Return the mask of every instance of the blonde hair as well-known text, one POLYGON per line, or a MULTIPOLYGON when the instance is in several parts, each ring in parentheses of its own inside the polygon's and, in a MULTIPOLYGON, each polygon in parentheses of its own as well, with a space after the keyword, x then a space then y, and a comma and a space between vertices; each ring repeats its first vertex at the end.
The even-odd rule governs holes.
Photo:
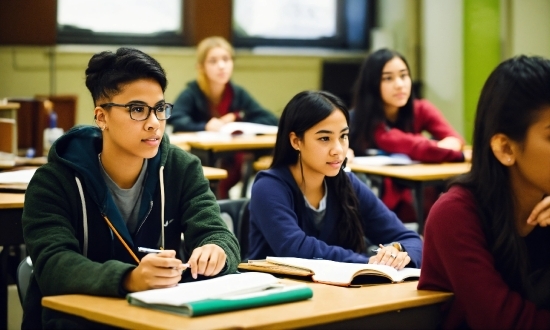
MULTIPOLYGON (((198 67, 203 67, 207 56, 210 50, 217 47, 220 47, 228 51, 232 59, 234 58, 234 49, 228 41, 222 37, 218 36, 212 36, 202 40, 197 47, 196 59, 198 67)), ((198 70, 198 75, 197 80, 199 87, 204 94, 209 98, 211 97, 210 89, 206 75, 204 70, 198 70)))

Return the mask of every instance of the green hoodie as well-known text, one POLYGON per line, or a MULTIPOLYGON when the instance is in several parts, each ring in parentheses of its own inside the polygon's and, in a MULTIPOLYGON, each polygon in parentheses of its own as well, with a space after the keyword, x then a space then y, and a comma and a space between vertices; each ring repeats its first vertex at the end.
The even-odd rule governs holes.
MULTIPOLYGON (((54 143, 48 155, 48 163, 37 170, 26 191, 22 221, 25 243, 33 263, 34 271, 24 303, 23 328, 54 328, 83 326, 83 320, 42 308, 40 303, 42 296, 69 294, 83 294, 122 297, 127 293, 121 286, 125 275, 136 267, 136 263, 107 225, 104 216, 108 218, 139 259, 145 255, 137 251, 138 246, 157 248, 162 244, 162 231, 164 227, 164 248, 177 250, 177 258, 186 261, 194 249, 206 244, 216 244, 224 250, 227 256, 227 262, 221 274, 234 273, 240 259, 238 241, 221 220, 218 204, 205 178, 198 158, 170 144, 165 134, 156 157, 149 159, 139 214, 140 222, 135 233, 130 234, 101 175, 98 156, 102 147, 101 130, 91 126, 78 126, 69 131, 54 143), (186 239, 181 243, 182 232, 186 239)), ((184 280, 191 280, 188 270, 184 274, 184 280)))

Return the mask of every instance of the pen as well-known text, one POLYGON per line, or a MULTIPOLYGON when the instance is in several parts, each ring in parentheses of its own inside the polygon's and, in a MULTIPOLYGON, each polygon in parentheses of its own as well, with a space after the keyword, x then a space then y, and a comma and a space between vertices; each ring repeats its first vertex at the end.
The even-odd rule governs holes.
POLYGON ((371 249, 371 252, 373 252, 377 253, 383 249, 385 247, 381 244, 380 243, 378 248, 371 249))
MULTIPOLYGON (((140 252, 149 253, 160 253, 164 251, 165 250, 154 249, 142 247, 138 247, 138 251, 140 252)), ((191 268, 190 267, 189 263, 185 263, 181 265, 185 267, 187 268, 191 268)))
POLYGON ((143 247, 138 247, 138 251, 140 252, 149 253, 159 253, 163 252, 163 250, 147 248, 143 247))

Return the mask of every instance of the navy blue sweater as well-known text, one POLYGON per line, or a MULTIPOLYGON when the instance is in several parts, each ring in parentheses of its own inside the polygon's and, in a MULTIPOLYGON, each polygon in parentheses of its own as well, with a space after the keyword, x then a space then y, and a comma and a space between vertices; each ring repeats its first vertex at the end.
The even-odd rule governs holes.
MULTIPOLYGON (((316 230, 313 220, 307 209, 303 195, 288 168, 284 167, 259 172, 252 188, 250 207, 249 259, 262 259, 268 256, 312 258, 320 258, 343 262, 368 263, 368 256, 337 246, 338 238, 337 228, 342 211, 338 196, 329 187, 325 218, 323 227, 320 231, 316 230)), ((420 267, 422 247, 422 242, 418 234, 404 227, 401 221, 373 194, 371 190, 352 173, 348 173, 351 184, 357 196, 364 234, 372 244, 385 244, 399 241, 412 259, 408 267, 420 267)))

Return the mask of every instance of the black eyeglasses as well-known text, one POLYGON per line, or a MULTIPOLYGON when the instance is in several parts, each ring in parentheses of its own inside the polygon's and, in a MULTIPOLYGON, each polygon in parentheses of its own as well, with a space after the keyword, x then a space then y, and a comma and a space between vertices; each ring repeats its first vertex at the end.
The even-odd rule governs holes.
POLYGON ((160 121, 170 118, 173 105, 169 103, 164 103, 160 105, 153 107, 149 106, 145 104, 139 104, 131 103, 126 105, 113 103, 106 103, 104 104, 98 105, 103 108, 108 107, 114 107, 112 106, 123 107, 129 109, 130 119, 138 121, 143 121, 148 119, 152 111, 154 111, 156 118, 160 121), (148 108, 148 111, 145 109, 148 108))

